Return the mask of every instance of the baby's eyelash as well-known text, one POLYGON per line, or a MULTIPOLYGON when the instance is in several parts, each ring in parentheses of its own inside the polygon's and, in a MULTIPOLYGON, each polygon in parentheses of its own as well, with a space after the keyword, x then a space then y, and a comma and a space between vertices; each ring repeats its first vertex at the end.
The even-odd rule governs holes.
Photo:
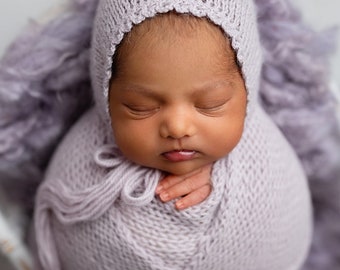
POLYGON ((146 116, 154 113, 158 111, 159 109, 159 107, 153 107, 135 106, 126 104, 122 104, 129 110, 129 112, 135 115, 144 116, 146 116))
POLYGON ((196 110, 203 115, 210 117, 217 117, 221 115, 225 112, 226 106, 229 100, 229 99, 217 102, 206 103, 198 104, 195 107, 196 110))
POLYGON ((199 105, 195 105, 196 109, 203 110, 212 111, 221 109, 228 101, 229 100, 227 100, 213 104, 209 104, 203 105, 205 104, 199 105))

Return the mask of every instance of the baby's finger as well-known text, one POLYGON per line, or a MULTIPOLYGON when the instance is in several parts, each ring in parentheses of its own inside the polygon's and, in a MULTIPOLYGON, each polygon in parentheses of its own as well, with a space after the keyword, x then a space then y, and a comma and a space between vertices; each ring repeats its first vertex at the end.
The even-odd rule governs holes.
POLYGON ((186 195, 206 185, 210 185, 210 179, 209 175, 204 175, 198 174, 185 179, 174 185, 166 189, 162 190, 159 194, 160 199, 164 202, 168 202, 169 201, 186 195))
MULTIPOLYGON (((169 175, 162 179, 159 183, 156 189, 156 194, 158 195, 162 192, 177 184, 182 182, 189 178, 200 174, 205 173, 210 175, 210 173, 212 165, 210 164, 207 165, 202 167, 190 173, 183 175, 169 175)), ((186 194, 181 194, 184 195, 186 194)))
POLYGON ((156 189, 156 194, 158 195, 165 190, 179 183, 185 179, 185 176, 169 175, 168 175, 160 181, 156 189))
POLYGON ((187 208, 191 207, 198 204, 202 202, 210 195, 212 188, 210 184, 208 184, 190 193, 186 196, 180 199, 175 203, 175 207, 179 210, 183 210, 187 208))

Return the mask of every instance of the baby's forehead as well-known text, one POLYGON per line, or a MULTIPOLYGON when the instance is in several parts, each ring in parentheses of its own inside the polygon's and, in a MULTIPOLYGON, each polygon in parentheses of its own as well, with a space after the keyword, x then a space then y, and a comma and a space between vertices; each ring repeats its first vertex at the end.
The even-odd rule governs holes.
POLYGON ((230 41, 227 35, 222 29, 207 18, 194 16, 190 14, 181 14, 174 12, 167 12, 169 13, 159 14, 152 18, 148 18, 139 24, 134 26, 131 31, 126 34, 122 41, 117 47, 116 54, 121 55, 131 54, 136 47, 145 46, 156 46, 160 44, 172 46, 174 44, 180 44, 194 37, 198 38, 203 42, 208 38, 214 42, 214 47, 218 48, 216 57, 225 57, 226 61, 233 65, 237 66, 236 55, 230 43, 230 41))
POLYGON ((226 41, 226 36, 221 28, 217 26, 207 18, 203 17, 202 18, 194 16, 190 14, 185 13, 167 12, 169 13, 159 14, 151 18, 148 18, 139 24, 134 26, 130 32, 126 36, 123 40, 127 38, 130 42, 144 36, 152 37, 153 39, 170 40, 174 41, 178 39, 189 38, 196 35, 200 35, 205 32, 220 38, 219 42, 220 41, 226 41))

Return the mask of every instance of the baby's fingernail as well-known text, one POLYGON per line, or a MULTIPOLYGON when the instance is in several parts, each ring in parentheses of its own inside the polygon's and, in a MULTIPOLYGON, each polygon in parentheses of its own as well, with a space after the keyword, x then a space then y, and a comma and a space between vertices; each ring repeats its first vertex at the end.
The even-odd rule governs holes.
POLYGON ((184 202, 178 201, 177 200, 176 204, 175 204, 177 209, 179 210, 183 210, 185 207, 183 203, 184 202))
POLYGON ((156 194, 160 194, 163 189, 163 186, 162 185, 158 185, 156 189, 156 194))
POLYGON ((167 193, 163 193, 159 195, 161 196, 160 197, 163 202, 165 202, 169 200, 169 194, 167 193))

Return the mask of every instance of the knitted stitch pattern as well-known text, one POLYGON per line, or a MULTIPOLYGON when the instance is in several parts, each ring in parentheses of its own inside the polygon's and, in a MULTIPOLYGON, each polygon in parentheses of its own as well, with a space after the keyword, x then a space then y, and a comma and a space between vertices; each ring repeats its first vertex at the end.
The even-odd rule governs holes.
POLYGON ((36 231, 40 257, 45 269, 61 269, 65 270, 84 269, 90 270, 99 269, 116 270, 133 269, 182 269, 285 270, 298 270, 307 255, 311 234, 311 221, 310 200, 305 177, 293 151, 281 134, 270 120, 260 109, 255 111, 249 126, 244 133, 240 143, 227 157, 215 163, 212 174, 213 190, 208 199, 199 205, 180 212, 174 209, 173 203, 164 204, 154 197, 154 189, 161 176, 159 171, 148 169, 131 163, 123 158, 107 135, 106 126, 100 119, 97 113, 92 109, 72 129, 58 149, 46 176, 46 179, 39 191, 36 213, 36 231), (50 217, 48 211, 54 214, 50 217))
POLYGON ((58 149, 46 175, 46 180, 39 189, 36 201, 35 226, 39 258, 44 269, 215 269, 279 269, 298 269, 305 259, 310 242, 311 228, 311 216, 310 199, 305 176, 294 152, 281 134, 257 103, 258 84, 261 64, 261 55, 253 5, 250 0, 207 1, 122 1, 102 0, 99 5, 93 37, 92 76, 96 107, 83 117, 77 125, 72 129, 58 149), (199 17, 206 16, 223 29, 230 37, 243 73, 248 93, 248 113, 241 141, 229 155, 215 163, 212 174, 213 190, 209 198, 199 205, 178 213, 171 203, 163 204, 154 197, 154 190, 161 176, 159 171, 142 167, 130 162, 123 157, 115 145, 112 137, 107 107, 108 87, 111 74, 112 57, 116 46, 134 25, 148 18, 174 9, 181 13, 190 13, 199 17))

